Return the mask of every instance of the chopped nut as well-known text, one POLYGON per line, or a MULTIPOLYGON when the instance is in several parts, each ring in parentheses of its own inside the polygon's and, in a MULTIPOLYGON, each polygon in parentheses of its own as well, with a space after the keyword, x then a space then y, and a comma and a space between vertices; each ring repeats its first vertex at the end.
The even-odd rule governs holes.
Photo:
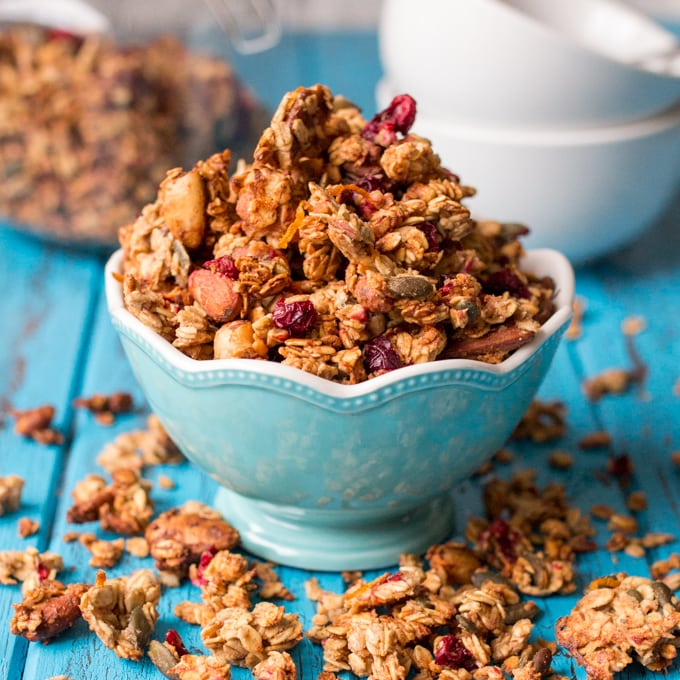
POLYGON ((569 469, 573 464, 573 456, 568 452, 559 450, 555 450, 549 453, 548 462, 551 467, 558 469, 569 469))
POLYGON ((55 415, 55 410, 53 406, 49 405, 44 405, 32 409, 20 411, 14 409, 10 409, 9 413, 15 417, 15 432, 20 435, 32 439, 38 443, 46 445, 59 444, 63 443, 64 439, 63 435, 52 427, 52 421, 55 415))
POLYGON ((610 446, 612 439, 610 434, 603 430, 602 430, 589 433, 580 439, 578 443, 579 448, 583 450, 588 450, 598 448, 605 448, 610 446))
POLYGON ((633 512, 639 512, 647 508, 647 501, 646 494, 642 491, 634 491, 629 494, 626 499, 626 507, 633 512))

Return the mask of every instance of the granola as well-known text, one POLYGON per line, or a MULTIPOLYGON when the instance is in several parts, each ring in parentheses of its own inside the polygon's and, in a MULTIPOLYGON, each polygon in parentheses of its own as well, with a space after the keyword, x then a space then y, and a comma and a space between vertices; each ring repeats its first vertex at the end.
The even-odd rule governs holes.
POLYGON ((107 485, 103 477, 92 474, 77 483, 72 493, 74 502, 67 512, 67 520, 72 523, 80 523, 99 520, 104 530, 127 535, 143 534, 153 514, 153 503, 150 496, 150 482, 140 477, 134 469, 119 468, 112 472, 112 483, 107 485))
POLYGON ((134 406, 132 396, 126 392, 115 392, 110 395, 96 394, 90 397, 79 397, 74 400, 73 405, 77 408, 84 408, 94 414, 95 418, 100 424, 109 425, 113 423, 116 415, 123 413, 128 413, 132 411, 134 406))
POLYGON ((211 551, 229 550, 239 542, 239 534, 218 512, 206 505, 197 501, 189 501, 180 507, 171 509, 162 513, 147 526, 145 536, 152 556, 155 560, 157 569, 174 584, 178 584, 180 580, 188 574, 190 565, 198 563, 203 553, 211 551))
POLYGON ((168 172, 159 189, 156 201, 146 206, 137 219, 121 228, 124 303, 132 314, 194 359, 229 358, 272 359, 336 382, 357 383, 400 366, 460 356, 497 364, 530 339, 552 312, 553 282, 522 270, 519 263, 523 250, 518 239, 528 231, 519 225, 473 220, 462 201, 475 193, 442 165, 427 140, 408 132, 415 116, 415 102, 405 94, 371 121, 364 120, 358 108, 319 85, 287 93, 260 139, 250 164, 241 163, 233 175, 228 174, 230 152, 217 153, 185 172, 176 167, 168 172))
POLYGON ((64 439, 64 435, 51 425, 55 415, 55 408, 49 404, 45 404, 34 408, 23 410, 18 410, 10 407, 9 412, 15 419, 15 432, 23 437, 30 438, 40 444, 46 445, 59 444, 63 443, 64 439))
POLYGON ((81 616, 80 605, 81 596, 91 587, 87 584, 70 584, 66 586, 61 582, 50 579, 44 579, 34 588, 25 593, 23 601, 13 605, 14 614, 10 622, 10 629, 12 634, 22 636, 32 642, 50 640, 73 626, 81 616))
POLYGON ((25 483, 23 479, 17 475, 11 474, 4 477, 0 477, 0 516, 15 511, 20 507, 23 488, 25 483))
POLYGON ((615 674, 636 661, 651 671, 664 671, 675 659, 680 641, 680 604, 677 598, 664 583, 646 578, 619 573, 615 575, 597 579, 590 584, 585 594, 567 616, 559 618, 555 627, 557 640, 586 671, 592 680, 612 680, 615 674))
POLYGON ((118 657, 137 661, 141 658, 153 632, 158 615, 157 606, 160 596, 160 583, 153 571, 141 569, 129 575, 107 580, 104 571, 98 571, 94 585, 81 596, 80 607, 83 617, 91 629, 100 639, 105 646, 113 650, 118 657))
POLYGON ((40 553, 37 548, 31 546, 22 551, 16 550, 0 551, 0 583, 5 585, 20 582, 31 585, 35 580, 54 579, 57 573, 63 570, 64 566, 62 557, 56 553, 48 552, 40 553))
POLYGON ((240 82, 228 62, 186 49, 175 37, 165 36, 137 45, 115 43, 111 38, 100 35, 81 37, 32 26, 16 26, 0 31, 0 66, 3 74, 0 91, 0 197, 4 214, 23 229, 60 241, 97 246, 114 244, 119 226, 135 217, 140 207, 153 198, 154 190, 168 167, 192 162, 231 142, 243 153, 251 152, 264 114, 248 89, 240 82))

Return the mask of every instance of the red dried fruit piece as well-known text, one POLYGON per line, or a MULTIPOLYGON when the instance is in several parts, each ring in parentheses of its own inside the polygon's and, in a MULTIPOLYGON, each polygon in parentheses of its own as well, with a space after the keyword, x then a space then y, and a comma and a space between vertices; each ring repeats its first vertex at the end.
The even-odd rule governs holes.
POLYGON ((39 580, 43 581, 49 578, 50 571, 43 563, 39 561, 36 566, 37 571, 39 580))
POLYGON ((204 579, 203 574, 205 569, 211 562, 218 550, 212 545, 208 550, 204 551, 201 555, 197 566, 195 578, 192 579, 192 583, 197 586, 201 586, 206 585, 207 581, 204 579))
POLYGON ((486 292, 497 295, 502 295, 505 291, 509 292, 512 296, 527 299, 531 296, 528 288, 516 272, 509 267, 506 267, 491 274, 484 283, 484 288, 486 292))
POLYGON ((396 95, 386 109, 375 115, 372 120, 367 123, 361 133, 364 138, 384 146, 388 146, 396 141, 398 132, 405 136, 415 121, 416 111, 416 102, 409 94, 396 95))
POLYGON ((450 634, 442 637, 439 642, 435 655, 435 663, 440 666, 455 669, 464 669, 471 672, 477 669, 478 665, 470 651, 464 646, 462 642, 456 635, 450 634))
POLYGON ((234 281, 229 277, 207 269, 198 269, 190 274, 188 284, 189 290, 193 297, 203 308, 210 318, 219 323, 231 321, 241 312, 242 302, 241 296, 234 290, 234 281))
POLYGON ((203 268, 208 269, 213 272, 227 277, 234 280, 238 279, 239 272, 232 257, 228 256, 222 256, 222 257, 210 260, 203 263, 203 268))
POLYGON ((481 541, 485 542, 491 539, 499 549, 501 553, 509 562, 514 563, 517 559, 517 554, 516 549, 520 540, 519 534, 504 520, 500 518, 496 518, 487 527, 480 537, 481 541))
POLYGON ((363 351, 364 361, 367 371, 371 373, 378 373, 393 370, 401 367, 402 363, 401 359, 389 340, 386 336, 381 335, 366 343, 363 351))
POLYGON ((317 312, 312 302, 308 300, 294 301, 288 302, 281 297, 276 303, 272 312, 272 319, 275 326, 293 333, 299 334, 304 333, 314 325, 317 317, 317 312))
POLYGON ((173 629, 169 629, 165 635, 165 642, 173 648, 180 657, 188 654, 189 653, 185 646, 181 637, 177 631, 173 629))
POLYGON ((428 220, 416 225, 416 226, 426 237, 428 244, 428 252, 437 252, 440 248, 440 236, 434 224, 428 220))

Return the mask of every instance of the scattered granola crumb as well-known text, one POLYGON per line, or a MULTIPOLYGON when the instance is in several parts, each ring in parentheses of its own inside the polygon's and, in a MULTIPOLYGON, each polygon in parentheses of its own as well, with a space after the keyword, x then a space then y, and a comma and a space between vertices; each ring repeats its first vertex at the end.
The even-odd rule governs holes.
POLYGON ((534 400, 512 434, 512 438, 518 440, 527 439, 539 443, 543 443, 556 440, 563 436, 566 431, 565 416, 566 408, 563 402, 557 401, 547 402, 538 400, 534 400))
POLYGON ((668 587, 661 582, 621 573, 616 575, 593 581, 569 615, 559 618, 555 628, 558 642, 582 666, 593 680, 613 680, 615 674, 636 661, 652 671, 664 671, 677 655, 677 647, 680 642, 680 604, 668 587))
POLYGON ((599 448, 605 448, 610 446, 612 442, 611 434, 604 430, 589 432, 578 440, 578 445, 581 450, 589 450, 599 448))
POLYGON ((292 658, 288 652, 271 651, 265 659, 252 668, 252 673, 254 680, 296 680, 297 676, 296 666, 292 658))
POLYGON ((88 410, 94 414, 96 420, 103 425, 112 425, 116 416, 123 413, 130 413, 134 407, 132 396, 126 392, 115 392, 109 395, 96 394, 90 397, 77 397, 73 402, 74 408, 83 408, 88 410))
POLYGON ((34 535, 38 532, 40 528, 40 524, 39 522, 28 517, 21 517, 18 522, 18 535, 22 538, 26 538, 34 535))
POLYGON ((508 448, 502 448, 495 453, 493 457, 493 461, 499 463, 503 464, 507 464, 511 463, 514 459, 514 454, 512 450, 508 448))
POLYGON ((610 506, 602 504, 596 504, 591 507, 591 513, 595 518, 603 520, 609 520, 614 513, 614 509, 610 506))
POLYGON ((15 419, 15 432, 23 437, 30 438, 39 443, 44 445, 61 444, 64 440, 63 434, 52 427, 52 422, 55 415, 55 408, 51 405, 47 404, 38 407, 26 410, 17 410, 10 407, 9 412, 15 419))
POLYGON ((184 461, 184 457, 166 432, 157 416, 151 414, 147 419, 146 428, 122 433, 111 442, 106 445, 97 458, 98 463, 111 475, 116 469, 123 468, 131 469, 140 473, 143 467, 164 464, 178 464, 184 461))
POLYGON ((59 554, 48 552, 40 553, 35 547, 31 546, 22 551, 14 550, 0 551, 0 584, 9 585, 27 581, 36 575, 42 580, 47 578, 54 579, 57 573, 64 569, 63 560, 59 554))
POLYGON ((585 309, 585 305, 582 297, 576 296, 573 303, 573 315, 570 324, 565 333, 565 339, 570 340, 574 340, 578 339, 582 336, 583 320, 585 309))
POLYGON ((573 466, 574 461, 571 453, 561 450, 553 450, 548 457, 548 462, 551 467, 557 469, 567 469, 573 466))
POLYGON ((84 533, 79 538, 79 542, 93 555, 89 563, 91 567, 106 568, 111 568, 116 565, 122 556, 126 541, 122 538, 111 540, 98 539, 94 534, 84 533))
POLYGON ((157 481, 159 487, 165 489, 174 489, 176 485, 174 480, 166 475, 162 474, 158 476, 157 481))
POLYGON ((662 578, 669 574, 673 569, 680 569, 680 553, 673 552, 666 559, 658 560, 651 565, 650 572, 653 578, 657 579, 662 578))
POLYGON ((125 544, 125 550, 132 555, 139 558, 144 558, 148 556, 150 552, 148 543, 144 537, 131 537, 126 539, 125 544))
POLYGON ((0 516, 15 511, 20 507, 22 494, 25 482, 20 476, 11 474, 4 477, 0 477, 0 516))
POLYGON ((646 329, 647 325, 646 319, 642 316, 629 316, 624 319, 621 325, 622 332, 626 335, 637 335, 646 329))
POLYGON ((62 540, 66 543, 71 543, 79 540, 80 536, 81 536, 81 532, 73 531, 66 531, 62 536, 62 540))
POLYGON ((629 494, 626 499, 626 505, 628 509, 632 512, 639 512, 644 510, 648 507, 646 493, 645 495, 644 491, 638 490, 639 491, 634 491, 629 494))
POLYGON ((672 463, 677 466, 680 467, 680 450, 676 451, 671 452, 670 457, 672 463))

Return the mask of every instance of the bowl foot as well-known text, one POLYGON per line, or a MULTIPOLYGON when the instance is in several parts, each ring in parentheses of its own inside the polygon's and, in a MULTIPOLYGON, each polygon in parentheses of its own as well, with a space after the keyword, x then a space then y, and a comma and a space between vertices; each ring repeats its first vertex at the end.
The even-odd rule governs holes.
POLYGON ((280 564, 312 570, 336 571, 373 569, 397 565, 400 554, 407 552, 422 554, 431 545, 448 538, 453 526, 453 504, 450 494, 441 494, 408 511, 303 509, 277 505, 248 498, 221 487, 215 497, 215 506, 240 533, 242 547, 255 555, 280 564))

